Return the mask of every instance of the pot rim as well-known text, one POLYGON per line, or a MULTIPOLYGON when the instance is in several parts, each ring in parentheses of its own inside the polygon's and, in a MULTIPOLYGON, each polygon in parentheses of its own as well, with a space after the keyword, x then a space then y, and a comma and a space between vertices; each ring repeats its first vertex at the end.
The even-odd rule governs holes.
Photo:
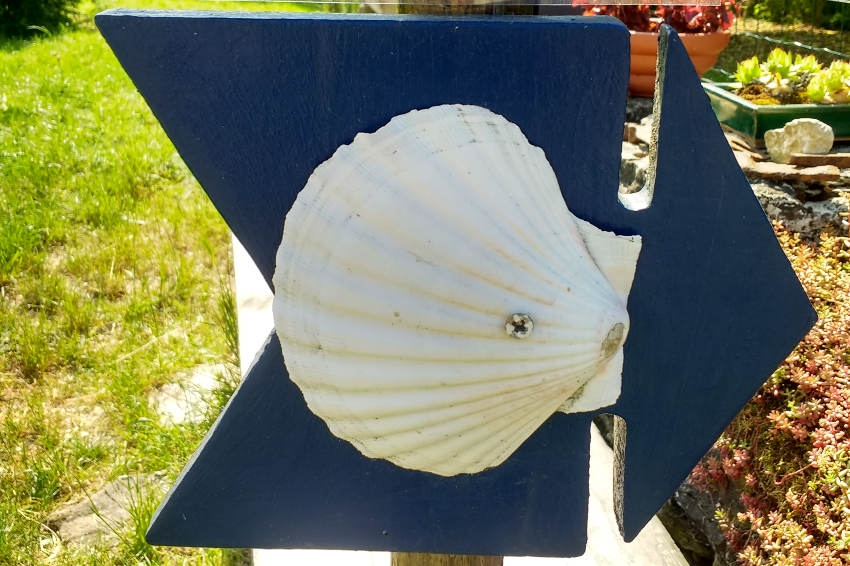
MULTIPOLYGON (((697 32, 693 33, 687 32, 677 32, 680 38, 683 37, 710 36, 714 36, 720 34, 730 35, 730 30, 719 30, 712 32, 697 32)), ((660 32, 644 31, 628 30, 630 35, 651 36, 657 36, 660 32)))

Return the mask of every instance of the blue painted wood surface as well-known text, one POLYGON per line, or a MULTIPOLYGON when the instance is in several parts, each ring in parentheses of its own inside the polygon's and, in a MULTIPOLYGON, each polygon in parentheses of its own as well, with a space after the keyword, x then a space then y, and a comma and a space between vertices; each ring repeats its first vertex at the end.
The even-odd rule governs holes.
MULTIPOLYGON (((626 344, 622 396, 610 411, 627 419, 620 522, 627 540, 633 538, 678 485, 735 414, 814 322, 813 312, 725 140, 678 38, 671 32, 666 66, 655 197, 649 209, 633 213, 618 203, 617 188, 628 69, 628 31, 608 18, 459 18, 161 13, 118 10, 99 15, 96 23, 205 190, 270 282, 285 214, 313 169, 359 131, 373 131, 398 114, 447 102, 485 106, 517 123, 532 143, 544 149, 558 177, 566 202, 578 216, 621 234, 642 234, 644 244, 629 302, 632 329, 626 344)), ((336 437, 307 408, 298 389, 288 380, 276 337, 272 336, 236 394, 157 514, 147 536, 154 544, 295 548, 337 548, 480 554, 575 556, 585 549, 589 428, 593 414, 556 414, 501 466, 476 475, 444 478, 368 459, 336 437)))

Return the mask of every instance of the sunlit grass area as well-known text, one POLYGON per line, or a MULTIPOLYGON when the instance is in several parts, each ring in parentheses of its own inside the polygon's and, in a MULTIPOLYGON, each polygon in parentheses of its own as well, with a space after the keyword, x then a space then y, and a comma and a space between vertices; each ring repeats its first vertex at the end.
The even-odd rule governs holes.
POLYGON ((151 548, 142 536, 162 493, 140 486, 135 494, 129 526, 113 525, 118 543, 75 546, 62 545, 48 520, 50 513, 67 502, 84 499, 121 474, 139 477, 163 471, 170 482, 183 467, 234 386, 237 371, 229 232, 90 21, 95 12, 117 6, 149 8, 284 9, 289 5, 152 0, 119 0, 83 3, 78 30, 0 44, 0 565, 230 564, 235 554, 229 551, 151 548), (217 391, 202 423, 168 424, 152 407, 151 396, 157 389, 188 374, 200 364, 222 364, 217 391))
POLYGON ((829 30, 804 24, 788 25, 776 24, 751 18, 740 18, 731 30, 731 38, 728 46, 720 55, 714 68, 726 71, 727 75, 713 71, 705 76, 716 81, 728 80, 735 69, 738 62, 756 55, 763 61, 773 48, 778 47, 803 55, 814 54, 820 62, 828 63, 841 57, 822 51, 822 48, 841 53, 850 53, 850 30, 844 31, 829 30), (814 51, 794 46, 795 41, 802 45, 816 48, 814 51))
POLYGON ((294 12, 325 11, 348 12, 357 11, 360 2, 341 0, 307 0, 300 2, 284 2, 280 0, 83 0, 80 6, 81 21, 85 24, 97 13, 106 9, 117 8, 172 10, 229 11, 277 12, 281 11, 294 12))

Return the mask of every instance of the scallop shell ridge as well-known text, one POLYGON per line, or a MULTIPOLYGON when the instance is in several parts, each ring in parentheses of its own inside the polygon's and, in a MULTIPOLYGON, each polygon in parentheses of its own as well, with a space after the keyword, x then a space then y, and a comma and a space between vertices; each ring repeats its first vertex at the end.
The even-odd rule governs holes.
POLYGON ((274 278, 274 318, 289 376, 301 390, 311 411, 324 420, 333 434, 350 442, 366 457, 386 459, 400 466, 447 476, 479 472, 504 462, 554 411, 586 411, 613 404, 619 394, 619 375, 629 322, 626 303, 640 247, 639 236, 619 237, 574 217, 566 205, 544 151, 530 144, 517 125, 482 107, 463 105, 443 105, 399 115, 372 134, 359 134, 315 170, 287 215, 274 278), (521 324, 522 340, 510 334, 512 323, 521 324))

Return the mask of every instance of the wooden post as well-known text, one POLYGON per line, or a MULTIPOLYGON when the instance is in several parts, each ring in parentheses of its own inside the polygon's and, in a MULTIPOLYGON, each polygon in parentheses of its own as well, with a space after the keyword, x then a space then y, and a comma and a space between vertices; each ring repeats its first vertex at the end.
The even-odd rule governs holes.
MULTIPOLYGON (((470 2, 465 0, 417 0, 407 3, 400 3, 399 13, 448 15, 497 13, 528 14, 533 13, 529 7, 520 7, 518 12, 516 6, 511 6, 507 11, 504 5, 490 4, 484 4, 474 5, 470 2)), ((415 553, 407 553, 393 552, 391 556, 391 566, 502 566, 504 557, 498 556, 466 555, 415 553)))
MULTIPOLYGON (((400 4, 399 13, 448 15, 497 13, 504 14, 532 14, 531 8, 527 6, 506 6, 502 4, 482 4, 474 5, 468 0, 416 0, 412 2, 400 4)), ((391 566, 503 566, 503 556, 469 555, 417 553, 394 552, 391 555, 391 566)))
POLYGON ((401 1, 398 6, 399 13, 407 14, 456 15, 485 14, 497 15, 534 15, 534 7, 521 0, 506 0, 501 2, 483 3, 475 3, 471 0, 417 0, 410 2, 401 1))
MULTIPOLYGON (((393 552, 391 556, 391 566, 502 566, 503 562, 502 556, 440 554, 393 552)), ((505 11, 504 6, 493 4, 488 5, 484 4, 475 5, 465 0, 416 0, 409 3, 400 3, 399 13, 450 15, 496 13, 498 6, 498 13, 522 13, 524 12, 505 11)), ((523 13, 532 13, 530 10, 523 13)))
POLYGON ((504 557, 498 556, 466 555, 444 554, 410 553, 394 552, 391 557, 391 566, 502 566, 504 557))

